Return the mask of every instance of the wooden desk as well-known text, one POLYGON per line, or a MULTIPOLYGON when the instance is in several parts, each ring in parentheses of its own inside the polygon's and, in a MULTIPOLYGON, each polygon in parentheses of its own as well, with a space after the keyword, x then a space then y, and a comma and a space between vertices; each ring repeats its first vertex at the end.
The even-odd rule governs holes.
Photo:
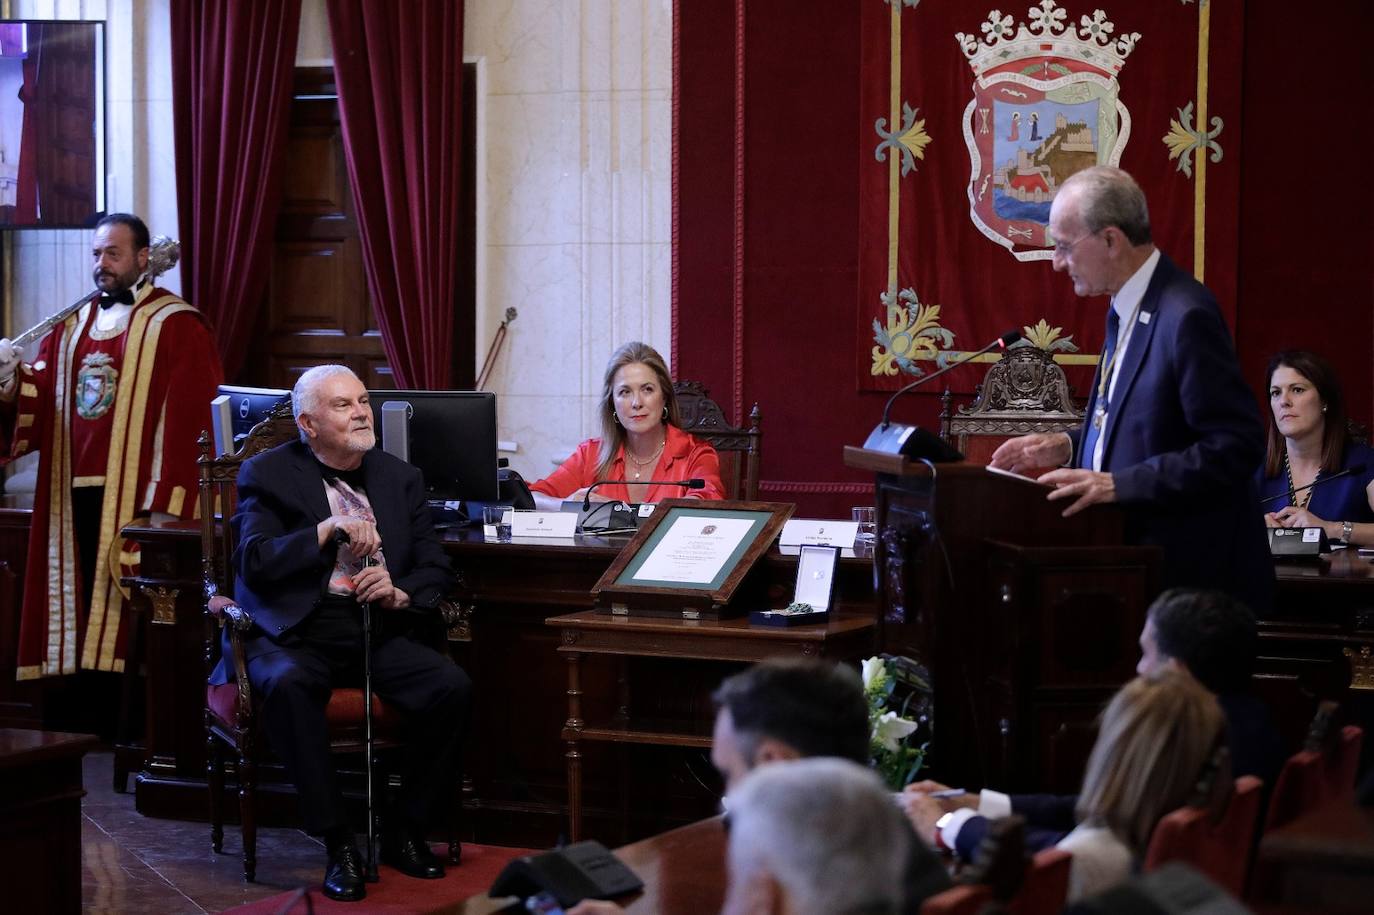
POLYGON ((1299 905, 1308 910, 1320 909, 1326 913, 1368 912, 1370 901, 1374 896, 1374 808, 1357 806, 1348 798, 1314 811, 1264 836, 1260 848, 1258 870, 1266 876, 1263 883, 1274 895, 1262 901, 1279 905, 1299 905))
POLYGON ((95 736, 0 728, 0 861, 4 862, 3 872, 11 877, 6 880, 4 908, 13 912, 80 912, 82 903, 81 840, 82 757, 99 743, 95 736))
POLYGON ((583 718, 581 664, 584 655, 597 655, 749 663, 780 656, 851 658, 875 651, 875 622, 872 616, 834 617, 826 624, 776 628, 750 625, 747 617, 722 620, 693 620, 650 618, 623 618, 592 610, 549 618, 546 624, 559 630, 560 644, 558 651, 568 661, 568 718, 561 731, 566 744, 570 841, 579 841, 582 833, 582 757, 578 743, 583 740, 630 744, 710 748, 711 734, 700 717, 686 722, 643 721, 634 713, 627 684, 622 678, 620 706, 606 725, 591 725, 583 718))
MULTIPOLYGON (((725 898, 727 837, 719 817, 713 817, 616 849, 616 855, 642 879, 645 885, 643 893, 617 901, 632 915, 703 915, 720 911, 725 898)), ((512 897, 492 899, 483 894, 474 896, 448 912, 458 915, 484 915, 524 912, 523 906, 512 897)))

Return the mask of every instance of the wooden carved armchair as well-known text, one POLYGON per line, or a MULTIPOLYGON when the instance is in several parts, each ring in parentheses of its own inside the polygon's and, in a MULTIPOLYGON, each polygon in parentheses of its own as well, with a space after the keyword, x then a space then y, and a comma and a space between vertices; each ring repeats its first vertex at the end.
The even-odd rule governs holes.
MULTIPOLYGON (((228 630, 235 682, 206 686, 205 719, 213 849, 221 853, 223 840, 224 753, 226 748, 236 756, 245 881, 254 882, 256 867, 256 796, 258 763, 262 741, 257 702, 248 680, 242 639, 254 624, 247 612, 232 600, 234 535, 229 521, 235 509, 237 471, 249 457, 291 440, 298 434, 288 400, 252 429, 239 452, 214 457, 211 436, 204 432, 199 441, 202 554, 202 582, 206 599, 205 656, 207 679, 221 653, 221 630, 228 630)), ((361 688, 333 689, 326 711, 333 753, 363 754, 365 748, 363 694, 361 688)), ((380 753, 398 745, 400 714, 373 695, 374 748, 380 753)), ((449 857, 457 861, 460 850, 455 823, 451 822, 449 857)), ((378 767, 376 781, 379 794, 387 783, 386 770, 378 767)))
POLYGON ((1015 346, 1007 350, 999 361, 990 366, 972 404, 951 411, 952 395, 947 388, 942 395, 941 436, 973 462, 986 463, 997 446, 1009 438, 1028 433, 1070 431, 1081 425, 1084 416, 1075 404, 1063 370, 1044 349, 1034 346, 1015 346))
POLYGON ((709 391, 698 381, 676 381, 674 386, 684 429, 694 436, 710 443, 716 450, 720 459, 721 477, 728 499, 753 501, 757 499, 762 438, 759 406, 755 403, 748 417, 749 427, 736 427, 728 424, 719 405, 709 397, 709 391))

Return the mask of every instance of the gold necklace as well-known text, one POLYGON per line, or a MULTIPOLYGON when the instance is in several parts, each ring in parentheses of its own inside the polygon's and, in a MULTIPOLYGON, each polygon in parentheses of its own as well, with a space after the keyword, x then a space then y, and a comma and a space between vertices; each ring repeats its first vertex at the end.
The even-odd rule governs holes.
POLYGON ((633 472, 633 478, 638 481, 641 477, 641 471, 643 467, 653 465, 666 446, 666 434, 663 440, 653 455, 641 462, 630 450, 627 443, 625 450, 626 457, 637 466, 633 472))
MULTIPOLYGON (((1284 456, 1284 463, 1289 489, 1289 499, 1292 506, 1301 510, 1306 509, 1312 494, 1312 486, 1307 487, 1299 498, 1297 494, 1288 453, 1285 447, 1284 456)), ((1313 484, 1317 480, 1314 476, 1313 484)), ((1320 468, 1317 475, 1320 476, 1320 468)))

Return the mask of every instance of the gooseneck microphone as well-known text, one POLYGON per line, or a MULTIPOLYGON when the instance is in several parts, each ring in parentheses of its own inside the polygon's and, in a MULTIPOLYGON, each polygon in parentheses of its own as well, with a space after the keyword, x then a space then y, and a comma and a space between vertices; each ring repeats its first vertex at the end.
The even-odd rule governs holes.
MULTIPOLYGON (((692 478, 684 480, 639 480, 633 481, 635 485, 644 485, 677 486, 692 490, 699 490, 705 488, 705 480, 701 478, 692 478)), ((584 497, 582 508, 584 512, 589 511, 591 506, 590 495, 599 485, 616 483, 630 486, 629 481, 623 480, 603 479, 596 481, 588 487, 584 497)))
POLYGON ((908 392, 955 368, 963 365, 995 349, 1005 349, 1023 338, 1021 332, 1013 329, 1005 333, 977 351, 966 355, 962 358, 949 364, 930 374, 922 376, 896 391, 888 400, 883 411, 881 427, 885 429, 890 426, 889 416, 891 408, 897 399, 908 392))
POLYGON ((1306 485, 1290 490, 1286 490, 1278 494, 1260 500, 1261 505, 1287 498, 1298 493, 1333 481, 1348 476, 1363 474, 1368 466, 1364 463, 1360 463, 1326 477, 1321 477, 1306 485))
POLYGON ((895 401, 903 395, 953 369, 963 365, 995 349, 1005 349, 1021 339, 1021 331, 1010 330, 975 352, 970 353, 930 374, 918 378, 894 392, 885 405, 880 424, 876 426, 865 442, 864 448, 891 454, 899 454, 936 461, 954 461, 962 459, 961 454, 936 436, 919 427, 890 422, 889 415, 895 401))

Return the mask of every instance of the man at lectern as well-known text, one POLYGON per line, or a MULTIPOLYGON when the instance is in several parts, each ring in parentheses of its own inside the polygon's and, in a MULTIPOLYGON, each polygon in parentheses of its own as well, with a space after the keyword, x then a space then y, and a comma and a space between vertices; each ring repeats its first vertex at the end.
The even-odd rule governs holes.
POLYGON ((1006 441, 992 456, 991 466, 1016 472, 1057 466, 1039 480, 1054 487, 1048 499, 1064 501, 1066 517, 1096 503, 1121 503, 1125 510, 1129 542, 1160 545, 1164 551, 1163 586, 1217 587, 1242 600, 1261 615, 1273 602, 1274 576, 1262 525, 1255 521, 1259 507, 1253 479, 1263 455, 1263 433, 1254 396, 1243 380, 1227 326, 1212 294, 1153 246, 1146 200, 1138 184, 1123 170, 1100 166, 1080 171, 1063 183, 1053 201, 1049 226, 1055 240, 1053 268, 1068 273, 1079 296, 1110 296, 1105 340, 1083 427, 1071 433, 1034 434, 1006 441))

